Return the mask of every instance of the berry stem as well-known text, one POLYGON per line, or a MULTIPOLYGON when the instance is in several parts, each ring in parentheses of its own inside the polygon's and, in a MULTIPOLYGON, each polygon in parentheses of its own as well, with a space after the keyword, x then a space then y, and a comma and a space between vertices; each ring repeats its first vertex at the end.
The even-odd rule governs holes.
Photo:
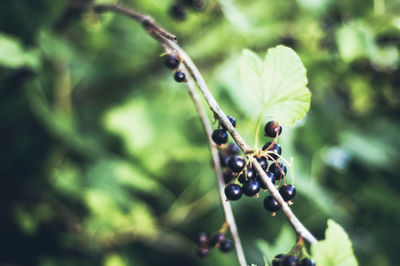
MULTIPOLYGON (((292 156, 290 160, 291 161, 290 163, 281 155, 280 155, 277 153, 269 151, 263 151, 265 152, 261 152, 262 157, 263 156, 266 156, 271 159, 275 163, 277 163, 277 159, 272 158, 270 154, 271 154, 275 155, 285 163, 287 167, 289 167, 291 175, 294 176, 292 166, 293 163, 292 156)), ((294 177, 293 176, 293 181, 294 179, 294 177)))
POLYGON ((304 239, 302 237, 298 237, 296 243, 293 247, 288 253, 290 255, 298 257, 301 257, 303 251, 304 245, 304 239))
POLYGON ((219 230, 219 232, 225 234, 227 230, 229 227, 229 225, 227 221, 225 221, 219 230))

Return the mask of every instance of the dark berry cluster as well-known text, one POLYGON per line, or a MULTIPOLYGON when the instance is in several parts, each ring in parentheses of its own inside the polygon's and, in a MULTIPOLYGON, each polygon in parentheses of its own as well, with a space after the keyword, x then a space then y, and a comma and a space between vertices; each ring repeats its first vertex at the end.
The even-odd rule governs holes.
POLYGON ((175 81, 179 82, 183 82, 186 81, 186 77, 184 72, 180 71, 178 68, 180 64, 180 60, 179 59, 176 55, 172 54, 167 54, 164 59, 164 64, 168 69, 175 70, 174 75, 174 77, 175 81))
POLYGON ((185 8, 187 7, 192 9, 196 11, 202 10, 204 7, 204 2, 201 0, 177 0, 170 8, 169 12, 170 14, 174 19, 182 21, 186 19, 186 12, 185 8))
POLYGON ((228 166, 229 161, 231 158, 239 153, 239 148, 237 144, 235 143, 231 143, 222 148, 220 148, 219 153, 221 164, 223 168, 223 175, 225 184, 229 183, 236 178, 236 175, 228 166))
POLYGON ((240 156, 236 155, 229 160, 228 164, 233 173, 237 173, 237 179, 242 185, 234 183, 228 184, 225 188, 225 194, 228 200, 238 200, 244 194, 249 197, 256 196, 259 192, 261 187, 259 178, 255 170, 249 165, 246 166, 245 160, 240 156))
POLYGON ((315 262, 312 259, 308 258, 303 258, 303 259, 299 261, 297 257, 290 255, 278 254, 280 255, 276 255, 272 261, 272 266, 315 266, 315 262))
MULTIPOLYGON (((271 121, 266 124, 264 128, 265 136, 274 138, 274 141, 268 141, 262 148, 261 154, 265 159, 267 161, 271 161, 271 164, 268 169, 267 174, 272 175, 274 178, 273 183, 278 182, 277 187, 279 187, 283 182, 283 185, 279 188, 279 192, 283 199, 290 204, 292 200, 296 194, 296 190, 294 186, 286 183, 285 177, 287 172, 287 167, 281 162, 277 161, 282 153, 282 147, 277 143, 279 135, 282 133, 282 128, 280 124, 274 121, 271 121)), ((277 212, 280 208, 278 203, 272 195, 267 195, 264 200, 264 208, 269 211, 273 213, 277 212)))
MULTIPOLYGON (((223 125, 221 123, 220 127, 222 128, 214 130, 211 137, 214 142, 218 145, 224 144, 227 143, 228 139, 228 137, 227 128, 223 125)), ((231 116, 227 116, 228 119, 231 123, 233 127, 236 127, 236 119, 231 116)))
MULTIPOLYGON (((237 155, 238 149, 229 154, 226 149, 220 152, 223 166, 230 167, 224 169, 224 178, 227 185, 224 190, 227 200, 237 200, 241 198, 243 194, 249 197, 258 196, 260 189, 266 190, 267 188, 260 175, 256 172, 255 168, 250 161, 246 161, 242 156, 237 155)), ((286 184, 285 178, 287 171, 287 167, 281 162, 277 161, 283 151, 277 142, 278 138, 282 131, 282 127, 277 122, 271 121, 266 124, 264 130, 266 136, 275 138, 271 141, 268 141, 263 147, 261 151, 254 155, 267 176, 273 184, 278 183, 279 191, 283 199, 290 204, 296 193, 296 188, 292 185, 286 184)), ((274 214, 280 209, 278 202, 270 194, 264 198, 264 208, 274 214)), ((226 143, 228 134, 224 135, 225 128, 214 130, 212 138, 218 144, 226 143)), ((233 118, 229 119, 234 127, 237 123, 233 118)))
POLYGON ((199 257, 204 257, 208 256, 210 252, 210 248, 214 247, 218 247, 221 251, 225 253, 230 252, 233 248, 233 243, 231 240, 227 239, 224 233, 220 232, 213 233, 209 238, 205 232, 199 234, 197 242, 198 244, 197 253, 199 257))

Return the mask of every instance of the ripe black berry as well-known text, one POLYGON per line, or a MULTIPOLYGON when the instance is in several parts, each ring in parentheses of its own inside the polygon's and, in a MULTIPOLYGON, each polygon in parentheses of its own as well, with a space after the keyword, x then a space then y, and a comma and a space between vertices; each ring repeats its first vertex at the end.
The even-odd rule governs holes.
POLYGON ((177 20, 181 20, 182 21, 186 19, 186 13, 182 6, 181 6, 177 4, 172 6, 169 11, 170 15, 177 20))
POLYGON ((215 233, 211 235, 209 240, 208 242, 209 246, 214 246, 218 244, 219 244, 225 240, 225 235, 222 233, 219 232, 215 233))
POLYGON ((265 136, 271 137, 275 138, 278 134, 278 136, 280 135, 282 131, 282 127, 276 122, 275 121, 271 121, 266 124, 264 129, 265 133, 265 136))
MULTIPOLYGON (((267 177, 271 180, 272 183, 275 184, 275 177, 273 173, 268 171, 269 172, 266 172, 267 177)), ((257 176, 257 180, 259 183, 261 188, 263 189, 267 189, 267 187, 261 179, 261 178, 258 174, 257 176)))
POLYGON ((228 139, 228 135, 226 131, 225 130, 217 129, 215 130, 214 130, 211 137, 212 137, 213 141, 217 144, 224 144, 226 143, 228 139))
POLYGON ((220 244, 220 250, 225 253, 231 251, 233 247, 233 244, 231 240, 227 240, 227 239, 223 241, 220 244))
POLYGON ((242 189, 243 193, 247 196, 251 197, 255 195, 259 192, 260 188, 260 185, 258 181, 249 179, 243 184, 242 189))
POLYGON ((253 179, 253 180, 255 179, 257 174, 255 169, 251 167, 247 167, 246 171, 247 179, 253 179))
MULTIPOLYGON (((227 116, 228 120, 229 120, 233 127, 236 127, 236 122, 235 118, 231 116, 227 116)), ((223 124, 222 127, 224 130, 228 130, 227 129, 223 124)))
POLYGON ((243 173, 239 176, 238 181, 243 184, 244 183, 246 182, 246 177, 245 173, 243 173))
POLYGON ((287 255, 283 257, 281 262, 281 266, 297 266, 298 261, 296 257, 295 256, 287 255))
POLYGON ((219 152, 221 153, 219 153, 220 158, 221 166, 224 167, 228 166, 228 162, 231 156, 224 153, 219 152))
POLYGON ((305 259, 302 259, 298 265, 301 266, 315 266, 315 262, 311 259, 307 258, 303 258, 305 259))
POLYGON ((186 74, 180 71, 176 71, 174 75, 174 77, 175 81, 180 82, 184 82, 186 80, 185 75, 186 74))
POLYGON ((282 163, 278 163, 278 165, 275 163, 269 167, 269 171, 273 173, 275 175, 275 179, 278 180, 282 179, 286 174, 287 173, 287 169, 285 165, 282 163))
POLYGON ((272 266, 280 266, 281 261, 283 256, 285 255, 283 254, 278 254, 280 255, 276 255, 272 261, 272 266))
POLYGON ((256 158, 257 160, 260 164, 262 168, 263 169, 265 170, 267 168, 268 164, 267 159, 263 156, 259 158, 256 158))
POLYGON ((272 212, 277 212, 280 208, 278 202, 270 195, 269 195, 265 197, 264 202, 264 208, 269 211, 272 212))
POLYGON ((200 233, 197 240, 198 244, 203 245, 205 245, 207 242, 207 234, 203 232, 201 233, 200 233))
POLYGON ((226 186, 224 191, 226 196, 228 200, 237 200, 241 198, 242 194, 242 190, 240 186, 236 184, 230 184, 226 186))
POLYGON ((272 142, 267 142, 263 147, 262 149, 263 151, 266 150, 270 151, 269 156, 276 160, 278 157, 278 155, 281 155, 282 151, 282 150, 279 144, 275 143, 275 144, 271 146, 272 142))
POLYGON ((225 168, 223 172, 223 175, 225 184, 231 183, 230 182, 234 179, 235 179, 236 176, 235 175, 229 168, 225 168))
POLYGON ((208 256, 209 254, 209 249, 206 247, 198 247, 197 250, 197 255, 202 258, 208 256))
POLYGON ((232 171, 238 173, 242 171, 246 163, 244 159, 240 156, 236 155, 236 156, 231 157, 229 161, 228 160, 228 164, 232 171))
POLYGON ((239 146, 235 143, 230 143, 226 149, 226 153, 230 155, 234 155, 238 154, 240 150, 239 146))
POLYGON ((229 162, 232 158, 232 156, 227 156, 225 159, 224 164, 229 167, 229 162))
POLYGON ((283 185, 279 190, 279 192, 284 200, 287 201, 291 200, 295 197, 296 193, 296 191, 295 187, 289 184, 285 185, 283 185))
POLYGON ((254 169, 250 167, 247 167, 245 172, 243 173, 239 176, 238 181, 243 184, 247 180, 251 179, 255 179, 256 177, 256 173, 254 169))
POLYGON ((178 68, 180 62, 177 57, 176 55, 169 54, 165 56, 164 60, 164 64, 167 68, 171 69, 175 69, 178 68))

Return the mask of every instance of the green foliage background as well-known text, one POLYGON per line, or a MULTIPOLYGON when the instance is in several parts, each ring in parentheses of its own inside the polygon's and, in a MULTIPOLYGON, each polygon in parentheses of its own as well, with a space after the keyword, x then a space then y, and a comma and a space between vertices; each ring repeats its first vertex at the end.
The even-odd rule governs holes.
MULTIPOLYGON (((12 0, 0 2, 0 56, 1 226, 0 264, 29 265, 237 265, 235 254, 224 255, 215 249, 204 261, 196 258, 194 238, 201 230, 210 233, 219 229, 223 221, 223 213, 219 203, 215 175, 211 167, 207 140, 185 86, 174 82, 169 71, 162 67, 161 48, 137 23, 125 17, 111 14, 97 15, 71 6, 71 1, 12 0)), ((332 218, 344 227, 351 239, 360 265, 396 265, 400 222, 399 184, 400 77, 399 70, 400 26, 400 2, 396 0, 305 0, 289 1, 267 0, 209 0, 203 12, 189 12, 187 21, 179 22, 170 18, 168 10, 173 1, 147 0, 130 1, 125 0, 124 4, 154 17, 159 24, 179 37, 180 42, 197 64, 225 112, 237 118, 239 131, 250 144, 254 143, 255 122, 239 108, 233 97, 238 83, 237 66, 242 49, 248 48, 263 56, 268 48, 281 44, 291 47, 297 52, 306 67, 312 99, 308 116, 292 129, 285 128, 280 140, 285 158, 294 157, 295 184, 299 191, 292 209, 317 238, 323 238, 327 219, 332 218)), ((258 199, 246 198, 232 204, 248 261, 260 265, 277 253, 289 252, 295 237, 282 214, 273 218, 262 209, 262 196, 258 199)))

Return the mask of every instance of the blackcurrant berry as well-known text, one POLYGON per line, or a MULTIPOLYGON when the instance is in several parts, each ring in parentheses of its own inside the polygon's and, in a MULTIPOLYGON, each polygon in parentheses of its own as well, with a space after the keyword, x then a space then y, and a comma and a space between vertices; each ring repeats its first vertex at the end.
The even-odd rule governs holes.
POLYGON ((286 175, 287 171, 287 170, 286 166, 282 163, 277 163, 279 164, 274 163, 269 167, 269 171, 273 173, 275 177, 276 180, 280 180, 281 179, 286 175))
POLYGON ((287 201, 291 200, 295 197, 296 193, 296 191, 295 187, 289 184, 285 185, 283 185, 279 190, 279 192, 284 200, 287 201))
MULTIPOLYGON (((229 120, 233 127, 236 127, 236 122, 235 118, 231 116, 227 116, 228 120, 229 120)), ((222 127, 224 130, 228 130, 227 129, 223 124, 222 127)))
POLYGON ((244 159, 240 156, 236 155, 236 156, 231 157, 229 161, 228 160, 228 164, 232 171, 238 173, 242 171, 246 163, 244 159))
POLYGON ((182 21, 186 19, 186 13, 182 6, 181 6, 177 4, 172 6, 169 11, 170 15, 177 20, 181 20, 182 21))
POLYGON ((276 160, 278 157, 278 155, 281 155, 282 151, 282 150, 279 144, 275 143, 275 144, 271 146, 272 142, 267 142, 263 147, 262 149, 263 151, 266 150, 270 152, 273 152, 268 154, 270 156, 274 159, 276 160))
POLYGON ((243 184, 244 183, 246 182, 246 175, 247 174, 243 173, 238 177, 238 181, 243 184))
POLYGON ((240 199, 242 195, 242 191, 241 187, 237 184, 230 184, 226 186, 224 190, 226 196, 228 200, 236 200, 240 199))
POLYGON ((278 202, 270 195, 269 195, 265 197, 264 202, 264 208, 269 211, 272 212, 277 212, 280 208, 278 202))
POLYGON ((258 181, 249 179, 243 184, 242 189, 243 192, 246 196, 251 197, 255 195, 259 192, 260 188, 260 185, 258 181))
POLYGON ((174 75, 174 77, 175 81, 180 82, 184 82, 186 80, 185 73, 184 73, 180 71, 176 71, 174 75))
POLYGON ((227 240, 227 239, 223 241, 220 244, 220 250, 225 253, 228 252, 230 252, 233 248, 233 244, 231 240, 227 240))
POLYGON ((281 262, 281 266, 297 266, 298 261, 296 257, 295 256, 287 255, 283 257, 281 262))
POLYGON ((197 250, 197 255, 202 258, 208 256, 209 254, 209 249, 206 247, 198 247, 197 250))
POLYGON ((227 156, 225 160, 226 167, 227 165, 229 168, 229 163, 232 158, 232 156, 227 156))
POLYGON ((165 56, 164 60, 164 64, 167 68, 171 69, 175 69, 178 68, 180 62, 177 57, 176 55, 169 54, 165 56))
POLYGON ((217 144, 224 144, 226 143, 228 139, 228 135, 226 131, 225 130, 217 129, 215 130, 214 130, 211 137, 212 137, 213 141, 217 144))
POLYGON ((225 168, 223 172, 223 176, 225 184, 231 183, 230 182, 234 179, 235 179, 236 176, 235 175, 229 168, 225 168))
POLYGON ((201 232, 198 236, 197 243, 201 245, 205 245, 207 242, 207 234, 203 232, 201 232))
POLYGON ((230 143, 226 149, 226 153, 230 155, 234 155, 238 154, 240 150, 239 146, 235 143, 230 143))
POLYGON ((255 180, 257 174, 255 169, 251 167, 247 167, 246 171, 247 179, 251 179, 255 180))
POLYGON ((265 170, 267 168, 268 164, 267 159, 263 156, 259 158, 256 158, 262 168, 263 169, 265 170))
POLYGON ((267 123, 264 128, 265 134, 266 136, 275 138, 278 134, 278 136, 280 135, 282 131, 282 127, 276 122, 275 121, 271 121, 267 123))
POLYGON ((246 180, 255 179, 256 177, 256 173, 254 169, 250 167, 247 167, 244 173, 241 174, 238 179, 240 183, 244 184, 246 180))
POLYGON ((303 258, 305 259, 302 259, 298 265, 301 266, 315 266, 315 262, 311 259, 307 258, 303 258))
POLYGON ((283 256, 285 255, 283 254, 278 254, 280 255, 276 255, 272 261, 272 266, 280 266, 281 261, 283 256))
POLYGON ((218 154, 220 155, 220 158, 221 166, 224 167, 228 166, 228 163, 231 157, 232 156, 222 153, 218 154))
MULTIPOLYGON (((273 173, 268 171, 269 172, 266 172, 267 177, 271 180, 272 183, 275 184, 275 177, 273 173)), ((261 178, 258 174, 257 176, 257 180, 259 183, 261 188, 263 189, 267 189, 267 187, 261 179, 261 178)))
POLYGON ((222 233, 219 232, 212 234, 210 237, 208 242, 209 246, 213 246, 212 247, 217 245, 218 244, 219 244, 225 240, 225 235, 222 233))

